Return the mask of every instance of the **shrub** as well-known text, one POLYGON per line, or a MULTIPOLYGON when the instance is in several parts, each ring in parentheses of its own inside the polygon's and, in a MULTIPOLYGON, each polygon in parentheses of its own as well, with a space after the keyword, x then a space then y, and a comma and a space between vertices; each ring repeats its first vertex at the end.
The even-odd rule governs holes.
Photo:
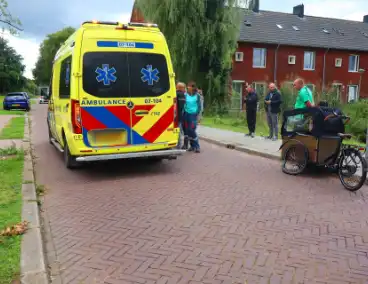
POLYGON ((349 124, 347 124, 346 129, 347 132, 352 134, 357 137, 358 140, 364 143, 366 140, 366 134, 368 123, 368 100, 360 100, 359 102, 349 103, 345 105, 342 107, 342 111, 347 115, 351 117, 351 120, 349 124))

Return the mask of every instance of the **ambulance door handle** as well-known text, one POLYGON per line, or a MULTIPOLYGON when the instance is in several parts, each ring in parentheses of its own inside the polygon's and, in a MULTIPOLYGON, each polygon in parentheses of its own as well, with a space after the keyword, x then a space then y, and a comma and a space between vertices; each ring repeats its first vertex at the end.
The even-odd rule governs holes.
POLYGON ((149 114, 149 111, 145 110, 136 110, 135 113, 136 116, 144 116, 149 114))

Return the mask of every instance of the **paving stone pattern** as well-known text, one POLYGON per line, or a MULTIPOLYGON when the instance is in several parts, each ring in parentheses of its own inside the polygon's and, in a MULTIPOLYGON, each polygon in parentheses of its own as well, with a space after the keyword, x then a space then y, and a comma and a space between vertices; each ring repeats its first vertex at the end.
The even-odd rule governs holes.
POLYGON ((356 195, 344 190, 338 179, 323 175, 288 176, 282 173, 278 162, 203 143, 201 154, 188 154, 177 160, 156 165, 139 162, 130 163, 122 162, 95 165, 76 171, 69 171, 64 168, 61 155, 48 143, 45 119, 45 106, 36 106, 33 111, 33 140, 36 158, 37 182, 46 186, 44 209, 48 216, 51 234, 60 266, 60 283, 105 283, 109 284, 126 283, 251 283, 328 283, 347 284, 368 283, 368 246, 367 207, 368 187, 363 187, 356 195))

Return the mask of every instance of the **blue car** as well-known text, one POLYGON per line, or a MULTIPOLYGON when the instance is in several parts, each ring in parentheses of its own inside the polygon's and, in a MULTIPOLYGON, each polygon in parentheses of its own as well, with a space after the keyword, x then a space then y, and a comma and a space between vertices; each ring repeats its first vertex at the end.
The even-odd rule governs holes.
POLYGON ((22 109, 28 111, 30 110, 31 104, 30 99, 27 93, 25 92, 15 92, 11 93, 8 93, 5 97, 3 103, 3 109, 5 110, 18 109, 22 109))

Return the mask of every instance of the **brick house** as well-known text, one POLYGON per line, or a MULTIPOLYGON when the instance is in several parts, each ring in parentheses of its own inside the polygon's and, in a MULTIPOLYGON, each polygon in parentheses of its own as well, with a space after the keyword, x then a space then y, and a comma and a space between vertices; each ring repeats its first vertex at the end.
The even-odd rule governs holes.
POLYGON ((368 16, 365 16, 362 22, 308 16, 304 15, 304 5, 299 5, 293 8, 293 14, 267 11, 260 11, 256 9, 246 11, 241 26, 237 51, 234 56, 232 76, 232 84, 234 89, 242 93, 242 86, 243 82, 253 83, 259 91, 268 87, 266 83, 275 82, 279 85, 292 83, 293 79, 297 77, 302 77, 312 90, 318 90, 336 88, 338 95, 343 102, 364 98, 368 98, 368 16))
MULTIPOLYGON (((344 102, 355 100, 359 98, 368 98, 368 15, 360 22, 310 16, 304 15, 304 5, 295 6, 292 14, 259 10, 256 4, 252 10, 244 10, 244 16, 241 24, 237 51, 234 55, 232 72, 231 77, 233 89, 242 94, 244 82, 254 84, 257 90, 261 93, 265 91, 269 82, 275 82, 279 87, 283 84, 291 84, 296 77, 302 77, 312 90, 318 91, 336 88, 340 100, 344 102)), ((144 22, 144 17, 134 5, 131 20, 133 22, 144 22)))

